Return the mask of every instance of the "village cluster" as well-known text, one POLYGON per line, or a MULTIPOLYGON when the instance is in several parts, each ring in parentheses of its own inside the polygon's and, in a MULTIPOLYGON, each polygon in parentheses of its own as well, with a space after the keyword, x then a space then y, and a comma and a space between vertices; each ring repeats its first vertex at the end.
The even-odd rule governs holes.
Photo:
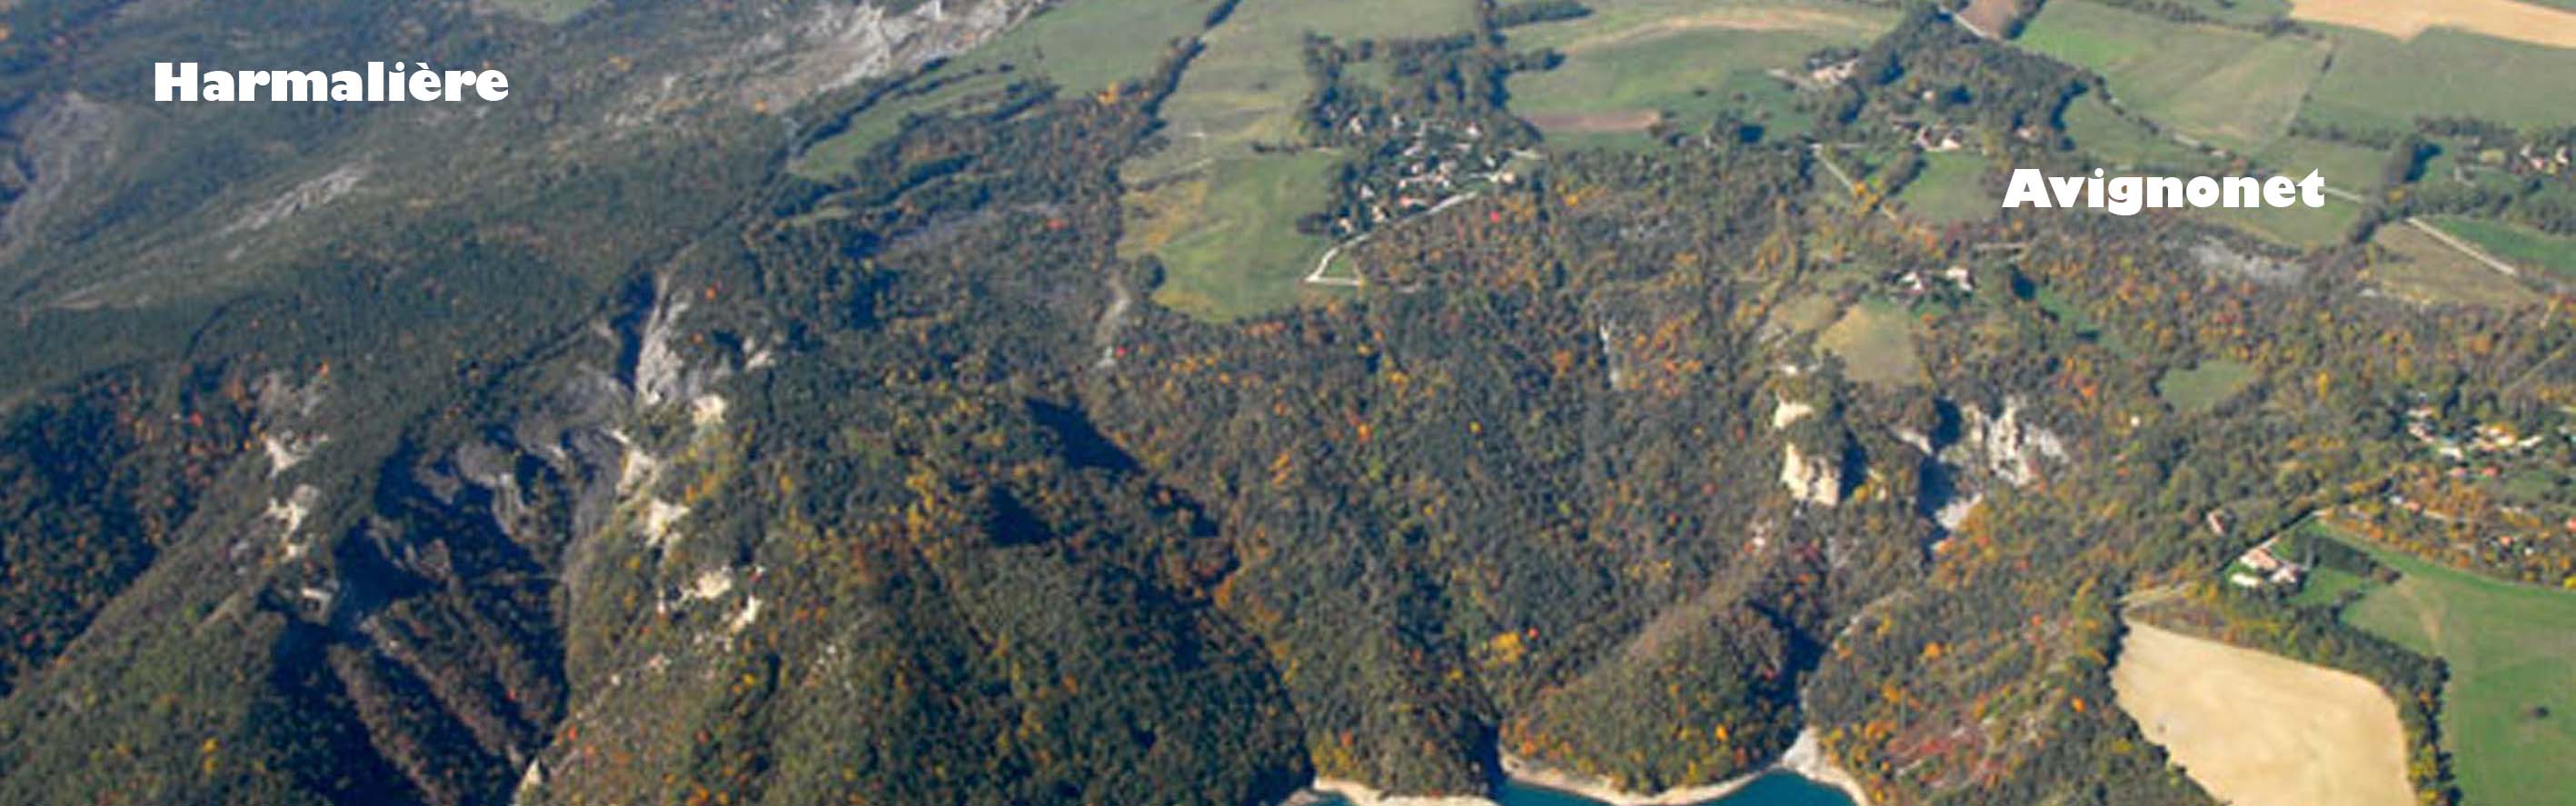
POLYGON ((1336 238, 1350 238, 1407 215, 1427 212, 1472 194, 1478 186, 1512 184, 1518 179, 1509 162, 1521 154, 1496 146, 1479 123, 1412 117, 1397 112, 1383 118, 1361 113, 1348 116, 1337 128, 1355 138, 1370 139, 1384 137, 1379 155, 1363 163, 1364 174, 1351 183, 1353 197, 1331 223, 1330 234, 1336 238))
POLYGON ((2277 586, 2294 589, 2303 583, 2310 569, 2310 564, 2289 560, 2278 555, 2276 537, 2262 543, 2240 555, 2231 570, 2229 578, 2230 583, 2243 588, 2259 588, 2267 586, 2277 586))
MULTIPOLYGON (((2542 435, 2521 436, 2509 424, 2485 423, 2471 426, 2464 432, 2444 432, 2435 409, 2420 405, 2406 412, 2406 432, 2419 443, 2431 449, 2437 456, 2456 462, 2468 462, 2475 458, 2506 458, 2526 453, 2538 447, 2545 440, 2542 435)), ((2497 466, 2489 463, 2477 471, 2489 476, 2496 475, 2497 466)), ((2453 476, 2465 475, 2470 470, 2464 465, 2453 469, 2453 476)))

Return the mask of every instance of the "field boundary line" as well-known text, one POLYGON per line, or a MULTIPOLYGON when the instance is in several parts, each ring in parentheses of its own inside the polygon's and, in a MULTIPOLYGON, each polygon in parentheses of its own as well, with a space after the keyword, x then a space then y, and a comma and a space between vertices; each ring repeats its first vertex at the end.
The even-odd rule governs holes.
POLYGON ((2491 256, 2470 244, 2426 222, 2419 217, 2409 217, 2406 223, 2460 252, 2509 277, 2520 278, 2520 271, 2513 266, 2491 256))

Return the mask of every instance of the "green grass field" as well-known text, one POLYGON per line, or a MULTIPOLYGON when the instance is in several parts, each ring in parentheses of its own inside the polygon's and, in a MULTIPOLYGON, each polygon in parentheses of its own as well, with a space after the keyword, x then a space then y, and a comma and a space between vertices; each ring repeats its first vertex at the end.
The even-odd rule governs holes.
POLYGON ((2223 22, 2241 25, 2259 24, 2288 16, 2292 8, 2291 0, 2170 0, 2176 5, 2223 22))
POLYGON ((1303 66, 1302 41, 1311 32, 1344 41, 1432 37, 1468 30, 1475 24, 1470 0, 1301 0, 1249 0, 1204 38, 1205 50, 1193 61, 1160 111, 1170 146, 1122 166, 1122 179, 1133 189, 1127 200, 1130 222, 1119 252, 1128 258, 1151 254, 1165 264, 1165 283, 1154 295, 1159 304, 1221 322, 1274 310, 1335 291, 1299 282, 1329 245, 1321 239, 1296 233, 1295 219, 1329 204, 1337 155, 1328 152, 1256 153, 1255 143, 1299 143, 1305 141, 1295 109, 1314 90, 1303 66))
POLYGON ((1918 219, 1941 224, 1969 221, 1981 221, 1994 217, 1999 209, 2000 195, 1983 187, 1979 179, 1989 164, 1984 157, 1962 152, 1924 154, 1926 162, 1923 172, 1904 187, 1896 197, 1907 213, 1918 219))
POLYGON ((2080 337, 2095 341, 2121 356, 2134 357, 2138 355, 2119 331, 2103 329, 2077 301, 2053 287, 2041 285, 2032 301, 2080 337))
POLYGON ((2301 137, 2285 137, 2255 155, 2255 162, 2266 168, 2295 177, 2303 177, 2311 170, 2319 171, 2329 186, 2368 197, 2377 192, 2382 165, 2389 159, 2384 151, 2364 147, 2301 137))
POLYGON ((2565 124, 2576 117, 2576 80, 2576 50, 2513 42, 2439 27, 2405 42, 2378 33, 2315 23, 2337 42, 2332 66, 2316 84, 2301 118, 2351 128, 2397 130, 2408 128, 2419 115, 2470 115, 2518 126, 2565 124))
POLYGON ((2576 768, 2564 763, 2576 755, 2576 592, 2512 584, 2441 566, 2333 532, 2334 537, 2361 547, 2404 576, 2396 585, 2375 587, 2343 615, 2347 622, 2422 653, 2439 656, 2450 665, 2451 679, 2443 694, 2441 725, 2466 804, 2563 804, 2576 792, 2576 768))
POLYGON ((1303 68, 1302 41, 1308 32, 1347 41, 1441 36, 1473 28, 1475 8, 1470 0, 1247 0, 1221 25, 1204 35, 1205 49, 1193 60, 1160 112, 1174 146, 1128 165, 1125 173, 1131 186, 1184 172, 1203 160, 1242 157, 1254 142, 1293 142, 1302 139, 1295 109, 1314 89, 1303 68))
MULTIPOLYGON (((936 87, 920 94, 886 100, 855 117, 847 131, 813 146, 791 166, 800 174, 820 178, 843 172, 860 155, 896 134, 909 114, 972 108, 973 99, 994 95, 1016 82, 1045 78, 1068 94, 1090 93, 1152 72, 1172 44, 1196 32, 1215 0, 1171 0, 1167 2, 1131 2, 1127 0, 1073 0, 1053 7, 922 76, 918 82, 936 87)), ((520 0, 524 2, 578 2, 584 0, 520 0)))
POLYGON ((1154 232, 1169 228, 1168 236, 1150 251, 1165 263, 1167 277, 1154 294, 1156 303, 1210 320, 1227 321, 1285 307, 1326 291, 1300 282, 1330 245, 1324 238, 1298 233, 1294 220, 1330 194, 1332 170, 1340 158, 1327 152, 1308 152, 1292 155, 1273 155, 1221 161, 1212 166, 1208 182, 1174 184, 1179 188, 1203 188, 1203 195, 1174 206, 1131 207, 1131 230, 1154 232))
POLYGON ((2169 371, 2154 384, 2158 395, 2176 410, 2186 412, 2206 412, 2234 397, 2260 376, 2256 369, 2240 362, 2220 359, 2201 362, 2190 368, 2169 371))
POLYGON ((2105 101, 2093 94, 2086 94, 2069 104, 2061 117, 2068 134, 2084 149, 2117 169, 2162 169, 2179 173, 2206 173, 2215 168, 2215 160, 2133 120, 2123 117, 2105 101))
POLYGON ((1515 28, 1507 33, 1516 50, 1556 49, 1567 60, 1554 70, 1514 75, 1509 86, 1512 110, 1525 116, 1554 116, 1660 110, 1685 125, 1700 126, 1721 109, 1733 107, 1753 117, 1804 127, 1806 116, 1764 71, 1771 69, 1797 70, 1807 54, 1827 46, 1864 44, 1894 26, 1893 10, 1820 0, 1717 0, 1711 3, 1676 0, 1631 0, 1590 3, 1597 12, 1587 17, 1515 28))
POLYGON ((1748 70, 1740 70, 1728 74, 1715 91, 1724 108, 1734 111, 1747 121, 1761 125, 1766 140, 1802 137, 1812 133, 1816 126, 1815 112, 1802 105, 1798 88, 1771 76, 1748 70))
POLYGON ((2293 605, 2303 607, 2318 607, 2332 604, 2347 591, 2366 591, 2374 585, 2369 580, 2349 572, 2334 568, 2320 567, 2310 571, 2300 589, 2290 600, 2293 605))
POLYGON ((2558 236, 2514 224, 2460 216, 2433 216, 2433 223, 2450 234, 2470 242, 2494 257, 2525 268, 2547 273, 2563 281, 2576 281, 2576 239, 2558 236))
MULTIPOLYGON (((2070 104, 2063 116, 2068 131, 2080 146, 2117 169, 2141 173, 2220 174, 2229 172, 2226 163, 2157 133, 2135 121, 2122 117, 2105 103, 2087 95, 2070 104)), ((2323 208, 2205 209, 2185 213, 2212 224, 2237 229, 2280 244, 2305 248, 2340 243, 2362 212, 2359 205, 2330 196, 2323 208)), ((2381 155, 2369 149, 2298 137, 2282 137, 2254 157, 2261 166, 2300 177, 2310 170, 2320 170, 2332 186, 2367 193, 2376 181, 2381 155)))
POLYGON ((2029 24, 2017 43, 2046 55, 2103 73, 2121 103, 2186 136, 2242 152, 2260 151, 2282 135, 2327 61, 2330 49, 2323 43, 2292 37, 2266 37, 2247 31, 2208 24, 2182 24, 2085 0, 2053 0, 2029 24))
POLYGON ((1912 318, 1904 308, 1890 301, 1873 299, 1852 306, 1842 318, 1819 336, 1818 346, 1842 359, 1849 379, 1884 387, 1904 387, 1922 383, 1926 378, 1926 371, 1917 353, 1912 318))

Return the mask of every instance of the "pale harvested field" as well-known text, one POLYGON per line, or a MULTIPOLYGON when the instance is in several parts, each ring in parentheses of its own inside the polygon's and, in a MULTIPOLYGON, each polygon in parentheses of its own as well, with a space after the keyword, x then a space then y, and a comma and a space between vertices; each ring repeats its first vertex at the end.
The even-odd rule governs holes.
POLYGON ((1958 18, 1989 36, 1999 36, 2006 26, 2026 13, 2025 0, 1973 0, 1968 6, 1956 14, 1958 18))
POLYGON ((2395 704, 2381 688, 2362 677, 2132 622, 2112 677, 2119 704, 2189 777, 2222 802, 2245 806, 2411 806, 2416 800, 2405 775, 2406 750, 2395 704))
POLYGON ((2414 227, 2395 222, 2380 228, 2371 242, 2389 252, 2374 258, 2365 276, 2393 294, 2421 302, 2511 308, 2540 304, 2545 298, 2414 227))
POLYGON ((2293 0, 2292 19, 2368 29, 2409 41, 2431 27, 2448 27, 2492 37, 2561 48, 2576 48, 2576 12, 2508 0, 2293 0))

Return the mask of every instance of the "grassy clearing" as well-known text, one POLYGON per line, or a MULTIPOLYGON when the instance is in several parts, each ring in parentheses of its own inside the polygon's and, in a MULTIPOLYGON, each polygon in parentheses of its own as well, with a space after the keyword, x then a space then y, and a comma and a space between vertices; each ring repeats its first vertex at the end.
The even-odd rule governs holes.
POLYGON ((1986 158, 1962 152, 1925 154, 1926 165, 1922 173, 1904 187, 1896 197, 1910 215, 1926 221, 1941 224, 1990 219, 1998 213, 2000 196, 1981 185, 1980 178, 1988 166, 1986 158))
POLYGON ((2190 368, 2169 371, 2154 384, 2158 395, 2178 412, 2206 412, 2240 393, 2259 377, 2259 372, 2250 366, 2236 361, 2220 359, 2201 362, 2190 368))
POLYGON ((1164 282, 1154 293, 1156 303, 1210 320, 1227 321, 1285 307, 1322 291, 1299 281, 1330 246, 1323 238, 1301 234, 1295 228, 1295 219, 1331 193, 1331 173, 1339 157, 1321 152, 1227 160, 1211 165, 1207 179, 1172 183, 1160 191, 1131 198, 1129 236, 1133 248, 1156 255, 1167 267, 1164 282))
POLYGON ((2303 98, 2325 65, 2330 50, 2325 44, 2295 37, 2267 37, 2247 31, 2208 24, 2183 24, 2083 0, 2049 2, 2016 42, 2046 55, 2102 73, 2124 104, 2187 136, 2242 152, 2258 151, 2280 137, 2299 110, 2303 98))
POLYGON ((1302 40, 1310 32, 1346 41, 1430 37, 1471 29, 1475 7, 1467 0, 1302 0, 1249 0, 1204 38, 1205 45, 1161 110, 1169 146, 1121 167, 1128 187, 1129 227, 1120 245, 1121 256, 1155 255, 1166 267, 1165 285, 1154 294, 1158 303, 1210 319, 1229 320, 1277 309, 1326 292, 1299 282, 1328 245, 1293 229, 1297 216, 1323 208, 1330 201, 1332 172, 1340 157, 1326 152, 1257 153, 1254 144, 1296 144, 1305 141, 1295 110, 1313 89, 1302 64, 1302 40))
POLYGON ((1884 387, 1904 387, 1921 383, 1928 377, 1917 351, 1912 319, 1904 308, 1890 301, 1873 299, 1853 306, 1834 324, 1819 336, 1818 345, 1845 362, 1847 378, 1884 387))
POLYGON ((1816 129, 1815 112, 1804 103, 1799 90, 1788 82, 1763 72, 1743 68, 1724 75, 1711 86, 1694 89, 1686 102, 1648 107, 1632 107, 1590 112, 1521 112, 1522 116, 1543 132, 1551 143, 1566 149, 1640 150, 1653 147, 1660 142, 1651 132, 1658 124, 1673 123, 1694 131, 1703 128, 1721 112, 1733 112, 1739 120, 1759 128, 1759 136, 1767 141, 1804 137, 1816 129))
POLYGON ((2404 576, 2395 585, 2375 587, 2343 615, 2347 622, 2420 652, 2444 658, 2452 676, 2442 695, 2441 726, 2467 804, 2563 804, 2576 788, 2576 770, 2562 762, 2576 756, 2576 593, 2498 581, 2379 548, 2329 529, 2330 535, 2360 547, 2404 576))
POLYGON ((2373 587, 2373 583, 2362 577, 2344 570, 2327 567, 2320 567, 2311 570, 2297 593, 2290 598, 2291 604, 2301 607, 2315 607, 2331 605, 2337 601, 2347 592, 2366 592, 2373 587))
POLYGON ((2558 236, 2515 224, 2451 215, 2433 217, 2433 222, 2448 233, 2470 242, 2489 254, 2507 262, 2553 275, 2563 281, 2576 281, 2576 239, 2558 236))
POLYGON ((2033 300, 2056 321, 2068 327, 2080 338, 2098 343, 2120 355, 2134 358, 2137 354, 2120 332, 2104 330, 2076 300, 2068 297, 2054 287, 2041 286, 2033 300))
POLYGON ((1816 125, 1815 112, 1803 105, 1797 88, 1786 82, 1765 74, 1741 70, 1729 74, 1718 89, 1724 108, 1733 110, 1745 120, 1760 125, 1765 139, 1775 139, 1802 137, 1812 133, 1816 125))
POLYGON ((1302 40, 1309 32, 1345 41, 1431 37, 1468 30, 1475 24, 1471 0, 1247 0, 1221 25, 1205 34, 1205 49, 1193 61, 1160 111, 1174 146, 1130 164, 1125 171, 1131 185, 1185 172, 1201 161, 1245 156, 1255 142, 1283 143, 1303 140, 1295 110, 1313 89, 1302 67, 1302 40))
POLYGON ((1658 110, 1687 125, 1699 126, 1722 109, 1733 108, 1767 124, 1804 126, 1806 115, 1795 108, 1794 95, 1764 74, 1767 69, 1798 69, 1806 55, 1826 46, 1866 44, 1892 27, 1897 16, 1891 10, 1818 0, 1723 0, 1714 3, 1673 0, 1630 0, 1592 3, 1597 13, 1578 19, 1526 26, 1510 31, 1512 47, 1523 50, 1556 49, 1567 57, 1556 70, 1515 75, 1509 86, 1514 111, 1529 117, 1658 110))
POLYGON ((526 17, 548 25, 560 24, 570 20, 597 4, 599 0, 488 0, 492 7, 511 13, 526 17))
POLYGON ((1172 44, 1195 32, 1215 0, 1169 0, 1165 2, 1132 2, 1128 0, 1074 0, 1055 6, 919 78, 915 84, 930 88, 915 95, 887 99, 856 117, 846 132, 814 145, 792 166, 798 173, 819 178, 839 174, 860 155, 896 134, 911 114, 972 109, 977 99, 996 95, 1013 83, 1043 78, 1070 94, 1094 92, 1151 73, 1172 44))
POLYGON ((1835 299, 1828 293, 1814 292, 1800 296, 1781 305, 1774 317, 1774 321, 1792 333, 1808 333, 1817 331, 1834 323, 1838 309, 1835 299))
POLYGON ((2340 806, 2410 806, 2416 799, 2406 776, 2406 745, 2395 702, 2377 685, 2357 675, 2131 622, 2111 675, 2119 706, 2136 720, 2146 737, 2167 750, 2175 764, 2222 802, 2249 804, 2336 804, 2340 806))
POLYGON ((2369 277, 2392 293, 2417 301, 2500 308, 2520 307, 2540 302, 2539 295, 2411 226, 2395 223, 2379 228, 2371 243, 2382 248, 2367 270, 2369 277))
POLYGON ((2358 129, 2404 130, 2421 115, 2468 115, 2519 126, 2566 124, 2576 103, 2576 50, 2514 42, 2443 28, 2432 29, 2408 41, 2358 29, 2312 23, 2336 40, 2335 58, 2300 113, 2303 120, 2358 129))

